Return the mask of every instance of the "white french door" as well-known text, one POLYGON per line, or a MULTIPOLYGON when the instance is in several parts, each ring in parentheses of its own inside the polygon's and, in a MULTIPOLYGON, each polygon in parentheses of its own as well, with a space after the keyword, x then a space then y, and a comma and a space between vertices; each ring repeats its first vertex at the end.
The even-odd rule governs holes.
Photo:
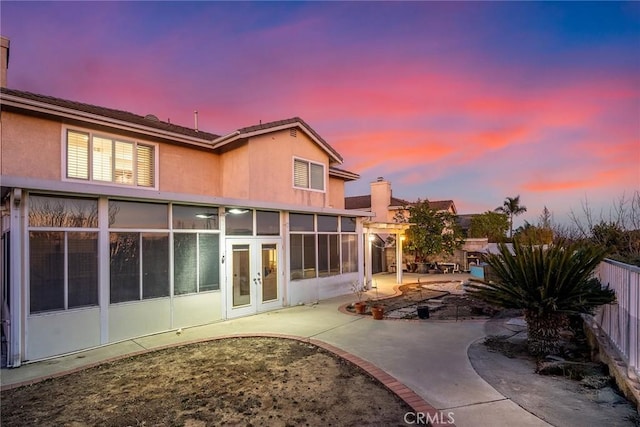
POLYGON ((282 285, 281 244, 280 239, 227 239, 226 247, 227 318, 249 315, 282 307, 282 285))

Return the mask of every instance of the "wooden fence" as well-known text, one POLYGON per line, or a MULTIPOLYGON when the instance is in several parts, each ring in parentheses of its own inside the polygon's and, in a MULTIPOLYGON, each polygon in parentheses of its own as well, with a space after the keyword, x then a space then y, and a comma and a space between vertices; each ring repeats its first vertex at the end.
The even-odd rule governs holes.
POLYGON ((597 312, 595 319, 601 329, 605 332, 624 358, 630 372, 640 378, 640 267, 630 265, 607 259, 599 265, 597 271, 598 277, 603 285, 607 285, 615 291, 617 299, 616 303, 604 306, 597 312))

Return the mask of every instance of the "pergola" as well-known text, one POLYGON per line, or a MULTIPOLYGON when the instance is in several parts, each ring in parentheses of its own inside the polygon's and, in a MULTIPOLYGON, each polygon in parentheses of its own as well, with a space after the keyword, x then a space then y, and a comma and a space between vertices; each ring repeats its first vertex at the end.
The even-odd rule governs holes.
POLYGON ((372 279, 372 257, 371 253, 372 237, 375 234, 391 234, 395 236, 396 246, 395 254, 396 274, 396 282, 401 285, 403 274, 403 258, 402 239, 405 232, 412 224, 406 223, 364 222, 363 229, 365 241, 365 283, 370 286, 372 279))

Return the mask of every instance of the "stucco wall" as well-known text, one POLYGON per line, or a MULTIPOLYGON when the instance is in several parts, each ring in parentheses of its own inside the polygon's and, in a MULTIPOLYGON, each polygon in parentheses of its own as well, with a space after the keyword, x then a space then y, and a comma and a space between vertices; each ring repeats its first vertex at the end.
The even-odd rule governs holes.
MULTIPOLYGON (((328 170, 328 155, 303 132, 298 129, 296 137, 290 135, 290 129, 284 130, 254 137, 240 146, 221 154, 222 186, 224 197, 245 198, 256 200, 319 207, 328 207, 332 198, 331 194, 337 184, 329 183, 328 170), (325 174, 326 192, 320 192, 293 188, 293 157, 325 164, 325 174)), ((342 188, 342 198, 345 192, 342 188)), ((341 205, 345 203, 342 199, 341 205)))
POLYGON ((62 153, 61 148, 61 123, 12 113, 3 110, 1 118, 2 122, 1 149, 2 153, 1 174, 12 176, 22 176, 40 179, 58 180, 62 177, 61 164, 62 153))
MULTIPOLYGON (((58 121, 44 119, 3 111, 2 116, 1 161, 3 175, 16 176, 50 180, 61 180, 65 175, 63 168, 64 147, 65 143, 64 137, 66 128, 84 131, 94 131, 89 127, 66 125, 58 121)), ((122 137, 126 140, 157 144, 158 148, 158 174, 159 190, 163 191, 210 195, 219 195, 221 190, 219 169, 220 157, 216 153, 165 143, 158 143, 151 139, 124 136, 118 132, 101 131, 96 134, 122 137)))
POLYGON ((328 194, 329 196, 329 206, 338 209, 345 209, 345 181, 341 179, 335 178, 329 178, 328 194))
POLYGON ((221 192, 220 171, 220 156, 214 153, 175 145, 164 144, 159 147, 159 190, 164 191, 218 196, 221 192))

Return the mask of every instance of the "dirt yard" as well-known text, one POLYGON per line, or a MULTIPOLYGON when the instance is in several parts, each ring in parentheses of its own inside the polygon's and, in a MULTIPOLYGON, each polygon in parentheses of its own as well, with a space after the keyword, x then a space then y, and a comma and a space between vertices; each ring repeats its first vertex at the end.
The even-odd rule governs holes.
POLYGON ((273 338, 235 338, 196 344, 158 351, 113 362, 62 377, 3 392, 1 396, 2 426, 209 426, 213 425, 284 426, 403 425, 404 414, 411 410, 403 401, 357 367, 318 347, 292 340, 273 338))

